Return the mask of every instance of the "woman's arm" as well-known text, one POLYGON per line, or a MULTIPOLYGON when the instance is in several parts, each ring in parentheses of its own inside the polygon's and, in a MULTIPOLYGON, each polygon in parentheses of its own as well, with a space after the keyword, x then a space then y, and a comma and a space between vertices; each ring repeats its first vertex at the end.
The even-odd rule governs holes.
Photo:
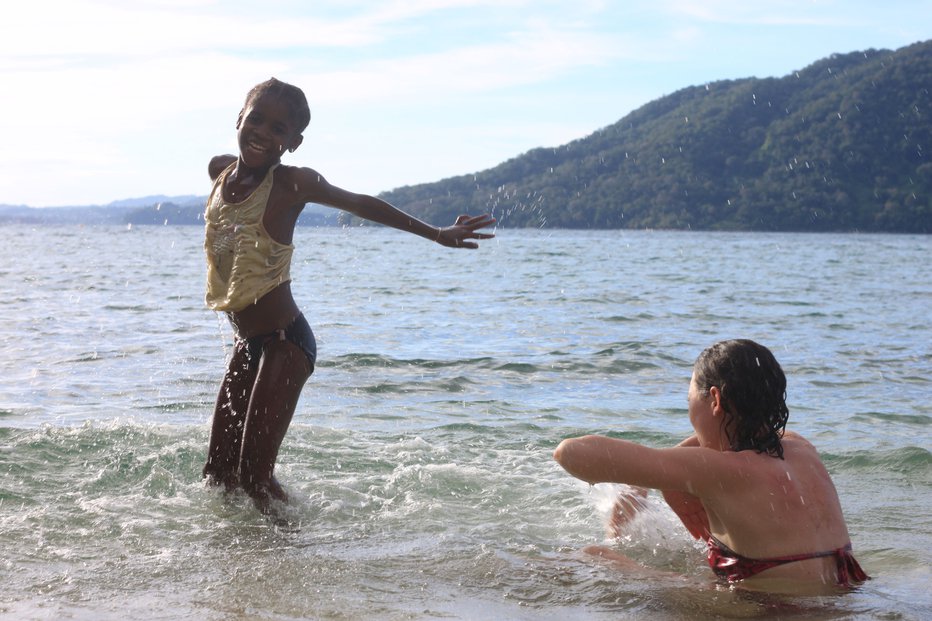
POLYGON ((721 452, 696 446, 684 446, 669 448, 655 449, 624 440, 592 435, 563 440, 555 451, 554 457, 570 474, 588 483, 613 482, 657 489, 685 492, 701 497, 713 494, 738 476, 734 471, 734 464, 721 452))
POLYGON ((704 506, 699 498, 689 493, 675 490, 662 490, 662 494, 665 501, 677 516, 692 536, 696 539, 708 540, 710 533, 709 519, 704 506))
MULTIPOLYGON (((699 498, 689 493, 672 489, 662 490, 663 498, 693 537, 697 539, 707 540, 710 534, 709 520, 704 506, 699 498)), ((680 447, 699 447, 698 439, 694 434, 676 445, 680 447)))

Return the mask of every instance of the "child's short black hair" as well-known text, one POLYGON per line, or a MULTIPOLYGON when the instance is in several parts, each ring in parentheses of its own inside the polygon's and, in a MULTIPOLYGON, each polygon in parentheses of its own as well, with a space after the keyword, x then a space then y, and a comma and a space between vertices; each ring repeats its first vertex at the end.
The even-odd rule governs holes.
POLYGON ((246 107, 253 101, 264 95, 271 95, 282 99, 290 105, 299 133, 303 132, 310 122, 311 115, 306 97, 301 89, 272 77, 268 80, 257 85, 251 89, 247 95, 244 107, 246 107))
POLYGON ((751 340, 742 339, 719 342, 703 351, 693 366, 697 388, 705 395, 713 385, 721 391, 722 406, 725 411, 723 425, 733 451, 750 449, 782 458, 784 453, 781 441, 789 413, 786 403, 786 380, 784 372, 769 349, 751 340))

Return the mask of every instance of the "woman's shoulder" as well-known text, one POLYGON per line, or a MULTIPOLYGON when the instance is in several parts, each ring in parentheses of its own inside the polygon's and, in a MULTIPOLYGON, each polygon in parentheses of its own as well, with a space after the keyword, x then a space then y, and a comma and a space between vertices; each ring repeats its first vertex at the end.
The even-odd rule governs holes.
POLYGON ((761 460, 762 472, 766 471, 774 480, 778 481, 781 486, 785 485, 784 479, 792 480, 801 488, 807 488, 809 492, 824 488, 830 485, 830 477, 821 458, 819 451, 810 441, 797 433, 787 432, 783 439, 783 457, 779 458, 767 455, 767 459, 761 460))
POLYGON ((816 451, 815 447, 811 442, 801 435, 792 431, 785 431, 781 440, 784 446, 784 451, 788 447, 800 448, 805 450, 816 451))

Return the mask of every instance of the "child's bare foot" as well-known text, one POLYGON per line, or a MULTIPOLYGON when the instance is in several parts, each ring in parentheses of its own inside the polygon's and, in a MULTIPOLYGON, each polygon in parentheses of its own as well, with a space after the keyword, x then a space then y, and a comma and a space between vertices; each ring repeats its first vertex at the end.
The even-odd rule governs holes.
POLYGON ((284 489, 275 477, 273 476, 269 482, 256 484, 244 485, 244 489, 252 499, 257 509, 265 515, 274 515, 275 511, 273 505, 276 503, 288 503, 288 496, 284 489))
POLYGON ((236 476, 225 476, 219 473, 210 472, 205 468, 203 475, 204 480, 206 485, 210 487, 223 487, 225 492, 233 492, 238 486, 238 481, 236 476))
POLYGON ((275 477, 273 476, 269 485, 269 492, 272 497, 277 500, 286 503, 289 501, 288 495, 283 487, 275 477))

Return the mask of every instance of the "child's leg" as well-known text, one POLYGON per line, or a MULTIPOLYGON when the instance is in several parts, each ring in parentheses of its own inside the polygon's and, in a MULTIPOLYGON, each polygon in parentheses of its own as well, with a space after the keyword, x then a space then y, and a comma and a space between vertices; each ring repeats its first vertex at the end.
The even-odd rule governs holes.
POLYGON ((211 483, 224 486, 229 490, 238 486, 238 474, 242 435, 249 401, 257 371, 257 365, 250 367, 246 348, 237 346, 234 350, 218 394, 213 417, 209 445, 207 462, 204 467, 203 474, 211 483))
POLYGON ((311 365, 306 354, 297 345, 285 340, 271 340, 265 345, 248 408, 239 459, 240 483, 255 501, 261 510, 267 511, 269 501, 273 498, 285 500, 284 493, 272 475, 280 446, 289 426, 302 389, 311 373, 311 365))

